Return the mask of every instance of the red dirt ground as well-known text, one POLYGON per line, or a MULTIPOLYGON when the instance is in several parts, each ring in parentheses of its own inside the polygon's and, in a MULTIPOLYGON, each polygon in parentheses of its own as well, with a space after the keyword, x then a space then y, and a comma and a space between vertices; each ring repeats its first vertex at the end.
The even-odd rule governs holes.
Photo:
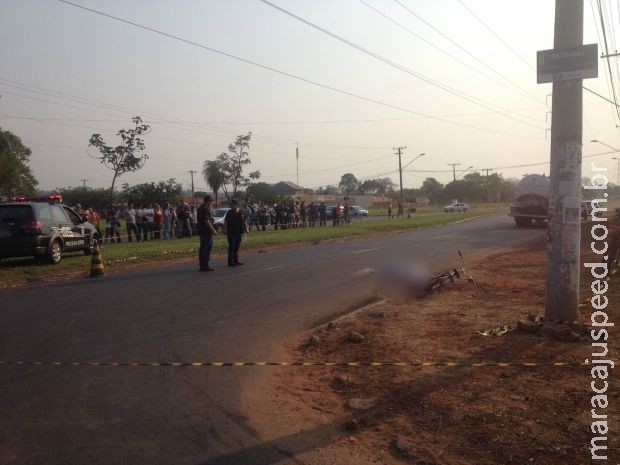
MULTIPOLYGON (((582 465, 590 462, 591 418, 591 375, 588 367, 521 366, 499 367, 382 367, 293 367, 273 369, 256 387, 273 395, 263 395, 250 424, 265 432, 265 439, 283 447, 305 463, 381 463, 392 464, 509 465, 542 464, 582 465), (373 405, 365 411, 349 408, 351 398, 365 398, 373 405)), ((288 346, 288 359, 318 361, 452 361, 461 363, 510 361, 515 362, 582 362, 591 357, 592 350, 588 327, 580 324, 567 325, 547 323, 533 335, 517 328, 501 336, 484 336, 480 332, 544 314, 547 261, 546 244, 542 240, 526 247, 494 254, 469 267, 478 282, 477 288, 463 280, 441 292, 414 302, 400 303, 387 300, 373 305, 301 337, 288 346), (348 339, 352 329, 366 338, 357 344, 348 339), (313 333, 318 337, 315 345, 305 344, 313 333)), ((612 369, 609 380, 610 405, 605 411, 610 418, 606 460, 592 463, 620 464, 620 384, 612 369)), ((617 325, 610 330, 608 358, 617 360, 620 347, 620 272, 610 280, 608 315, 617 325)), ((585 267, 581 272, 581 321, 587 324, 590 318, 591 276, 585 267)), ((581 263, 592 259, 588 241, 584 240, 581 263)), ((583 238, 589 238, 589 229, 584 229, 583 238)))

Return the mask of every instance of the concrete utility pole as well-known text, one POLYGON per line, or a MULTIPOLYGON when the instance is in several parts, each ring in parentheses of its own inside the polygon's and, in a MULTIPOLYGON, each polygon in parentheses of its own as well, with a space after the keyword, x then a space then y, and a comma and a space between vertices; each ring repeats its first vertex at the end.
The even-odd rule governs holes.
POLYGON ((480 171, 486 171, 486 201, 488 204, 489 200, 489 172, 494 170, 492 169, 483 169, 480 171))
POLYGON ((296 183, 298 187, 299 185, 299 152, 298 143, 297 141, 296 152, 296 166, 297 164, 296 171, 296 183))
MULTIPOLYGON (((575 321, 578 317, 580 260, 580 203, 582 148, 582 78, 553 81, 550 169, 551 195, 549 201, 548 267, 546 309, 545 315, 547 320, 575 321)), ((555 20, 554 49, 583 46, 583 0, 555 0, 555 20)))
POLYGON ((192 205, 195 206, 194 191, 194 173, 197 173, 197 171, 191 170, 187 171, 191 174, 191 183, 192 201, 192 205))
POLYGON ((84 179, 79 180, 83 182, 83 187, 86 188, 86 182, 89 180, 85 179, 84 179))
POLYGON ((452 166, 453 170, 453 182, 457 181, 456 180, 456 172, 455 167, 460 165, 460 163, 448 163, 448 166, 452 166))
POLYGON ((401 159, 402 151, 408 147, 404 146, 400 146, 398 147, 393 147, 393 150, 397 150, 397 152, 399 159, 399 167, 400 189, 400 203, 401 207, 404 206, 403 197, 403 191, 402 170, 402 164, 401 159))
POLYGON ((448 163, 448 166, 452 166, 453 170, 453 187, 452 189, 453 197, 455 196, 456 188, 456 183, 455 185, 456 177, 456 172, 455 167, 460 165, 460 163, 448 163))

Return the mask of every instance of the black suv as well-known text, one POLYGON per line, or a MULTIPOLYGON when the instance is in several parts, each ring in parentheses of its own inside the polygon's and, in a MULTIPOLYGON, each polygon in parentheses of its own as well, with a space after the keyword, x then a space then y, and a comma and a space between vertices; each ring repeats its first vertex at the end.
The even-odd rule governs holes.
POLYGON ((87 255, 91 255, 95 242, 100 240, 99 233, 94 226, 68 206, 50 200, 40 201, 26 201, 6 203, 0 204, 0 258, 31 256, 38 257, 43 257, 53 264, 58 264, 61 260, 63 252, 82 251, 87 255))

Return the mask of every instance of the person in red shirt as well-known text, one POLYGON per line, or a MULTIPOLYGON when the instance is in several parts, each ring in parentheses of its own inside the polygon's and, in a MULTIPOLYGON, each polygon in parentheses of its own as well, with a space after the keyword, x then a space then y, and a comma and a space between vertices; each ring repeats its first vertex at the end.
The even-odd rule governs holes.
POLYGON ((154 239, 161 239, 162 235, 163 224, 164 218, 164 213, 159 204, 155 204, 154 211, 154 239))

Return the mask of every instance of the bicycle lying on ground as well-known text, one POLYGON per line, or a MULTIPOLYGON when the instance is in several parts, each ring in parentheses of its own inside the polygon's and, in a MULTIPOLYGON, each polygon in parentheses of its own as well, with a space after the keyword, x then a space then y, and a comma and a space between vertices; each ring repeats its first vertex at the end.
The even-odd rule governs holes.
POLYGON ((427 267, 417 264, 392 264, 375 270, 371 268, 363 271, 362 275, 367 272, 375 274, 378 280, 379 288, 382 293, 401 298, 421 298, 435 291, 439 292, 446 284, 451 283, 454 285, 457 278, 463 276, 472 284, 477 287, 475 279, 469 274, 465 268, 463 256, 460 250, 458 252, 461 266, 438 274, 432 274, 427 267))
POLYGON ((464 266, 464 259, 460 250, 457 251, 460 259, 460 269, 453 268, 452 270, 441 273, 432 277, 428 285, 425 290, 425 294, 440 290, 445 284, 450 283, 454 284, 456 278, 457 280, 461 275, 465 276, 468 282, 472 283, 476 288, 477 286, 475 280, 470 274, 468 274, 464 266))

